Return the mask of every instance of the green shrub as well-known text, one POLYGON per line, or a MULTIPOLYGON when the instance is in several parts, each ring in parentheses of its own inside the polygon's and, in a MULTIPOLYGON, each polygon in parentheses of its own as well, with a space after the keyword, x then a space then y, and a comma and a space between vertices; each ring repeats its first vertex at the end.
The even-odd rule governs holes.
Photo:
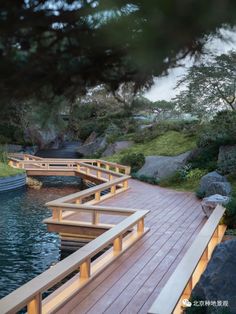
POLYGON ((218 157, 219 147, 223 145, 236 144, 236 112, 232 111, 221 111, 208 123, 203 126, 199 135, 197 139, 198 152, 192 158, 191 162, 194 168, 208 169, 210 171, 217 169, 217 161, 218 157))
POLYGON ((0 144, 6 144, 11 142, 11 140, 5 136, 1 134, 0 135, 0 144))
POLYGON ((141 153, 130 153, 132 154, 127 154, 123 156, 122 157, 120 161, 121 164, 127 165, 131 167, 131 173, 136 172, 144 165, 145 161, 145 156, 141 153))
POLYGON ((121 130, 116 124, 112 123, 111 122, 105 132, 108 144, 109 143, 113 143, 122 135, 122 131, 121 130))
MULTIPOLYGON (((161 180, 160 185, 164 187, 168 187, 179 190, 191 191, 195 191, 199 185, 199 181, 202 176, 206 174, 207 171, 203 169, 192 169, 190 164, 186 165, 186 166, 179 170, 173 175, 167 178, 161 180)), ((201 198, 200 194, 199 197, 201 198)))
POLYGON ((157 125, 160 131, 164 132, 172 130, 172 131, 183 132, 191 136, 195 135, 197 132, 199 128, 199 122, 196 120, 165 120, 167 121, 163 121, 157 125))
POLYGON ((207 174, 207 170, 204 169, 194 168, 195 169, 191 169, 186 175, 186 179, 191 180, 200 180, 202 177, 203 176, 206 174, 207 174))
POLYGON ((174 187, 174 186, 182 184, 183 181, 185 181, 182 175, 178 170, 176 173, 168 177, 163 179, 160 181, 160 185, 164 187, 174 187))
POLYGON ((223 221, 225 224, 231 228, 236 228, 236 198, 234 197, 232 197, 230 201, 226 206, 226 209, 223 221))
POLYGON ((136 143, 144 143, 151 140, 152 138, 153 140, 153 135, 152 131, 148 129, 143 129, 145 130, 140 130, 138 131, 134 134, 133 139, 135 142, 136 143))
POLYGON ((159 136, 164 134, 169 131, 183 132, 186 136, 188 136, 192 137, 192 136, 196 135, 199 126, 197 121, 175 120, 167 120, 165 121, 161 121, 153 125, 152 127, 143 129, 144 130, 139 130, 134 136, 134 141, 137 143, 143 143, 147 141, 149 141, 159 136))
POLYGON ((219 149, 217 145, 210 145, 212 146, 197 149, 196 153, 195 153, 189 161, 191 163, 192 167, 192 168, 207 169, 209 172, 215 170, 217 167, 218 151, 219 149))
POLYGON ((24 137, 24 133, 21 127, 19 125, 18 127, 7 122, 1 122, 0 125, 0 144, 14 143, 15 144, 24 145, 25 143, 24 137))
POLYGON ((214 118, 211 122, 206 125, 205 126, 199 136, 198 141, 197 143, 199 147, 203 147, 216 146, 218 147, 222 145, 235 144, 236 142, 236 112, 234 111, 220 111, 214 118))
POLYGON ((7 150, 5 146, 0 145, 0 162, 3 164, 7 164, 8 162, 8 157, 7 150))

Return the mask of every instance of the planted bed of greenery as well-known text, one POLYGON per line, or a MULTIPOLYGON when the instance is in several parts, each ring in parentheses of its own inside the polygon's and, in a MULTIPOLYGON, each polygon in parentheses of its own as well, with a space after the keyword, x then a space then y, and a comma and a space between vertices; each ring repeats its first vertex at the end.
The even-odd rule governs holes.
POLYGON ((4 178, 9 176, 13 176, 15 175, 24 173, 25 171, 21 169, 11 168, 13 167, 8 166, 8 161, 6 148, 4 146, 0 146, 0 178, 4 178))
POLYGON ((144 143, 135 143, 131 148, 125 149, 121 152, 105 159, 116 162, 120 162, 124 155, 131 154, 136 154, 141 153, 145 156, 159 155, 168 156, 175 156, 185 152, 191 150, 196 147, 196 137, 193 135, 189 136, 180 132, 174 131, 167 131, 166 133, 155 138, 149 141, 148 140, 144 143))
POLYGON ((15 175, 24 173, 24 170, 20 169, 13 168, 4 163, 0 162, 0 178, 4 178, 9 176, 13 176, 15 175))

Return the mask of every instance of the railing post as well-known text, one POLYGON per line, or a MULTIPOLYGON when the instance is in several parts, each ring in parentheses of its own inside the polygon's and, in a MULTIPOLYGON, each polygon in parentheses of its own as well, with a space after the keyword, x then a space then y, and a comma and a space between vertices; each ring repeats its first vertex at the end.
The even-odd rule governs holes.
POLYGON ((109 176, 109 181, 113 180, 113 177, 110 173, 109 176))
POLYGON ((115 170, 118 174, 119 172, 119 167, 117 166, 116 165, 115 170))
POLYGON ((115 194, 116 192, 116 185, 113 185, 111 188, 111 194, 115 194))
POLYGON ((99 167, 101 167, 101 162, 99 161, 97 161, 97 167, 101 168, 99 167))
POLYGON ((80 265, 80 278, 83 279, 88 279, 90 277, 91 273, 91 260, 89 259, 87 260, 80 265))
POLYGON ((144 231, 144 218, 142 218, 138 221, 137 226, 137 232, 139 233, 143 233, 144 231))
POLYGON ((97 178, 101 178, 101 171, 99 170, 97 170, 97 178))
POLYGON ((62 219, 62 209, 57 208, 53 208, 52 210, 52 214, 53 220, 61 221, 62 219))
POLYGON ((35 296, 34 299, 31 300, 27 305, 27 313, 30 314, 41 314, 42 312, 41 301, 42 297, 41 299, 41 294, 39 294, 35 296))
POLYGON ((82 203, 82 199, 81 198, 77 198, 79 199, 76 199, 75 203, 77 204, 81 204, 82 203))
POLYGON ((125 170, 125 174, 127 175, 131 174, 130 173, 131 168, 130 167, 126 167, 125 170))
POLYGON ((92 221, 93 225, 97 225, 99 222, 99 213, 95 210, 94 209, 92 216, 93 214, 93 220, 92 221))
POLYGON ((77 164, 77 171, 80 171, 80 166, 81 165, 77 164))
POLYGON ((109 164, 106 164, 106 168, 105 166, 106 170, 110 170, 110 168, 109 164))
POLYGON ((122 250, 122 235, 118 236, 113 242, 113 249, 114 253, 120 253, 122 250))
POLYGON ((128 180, 125 180, 123 183, 123 188, 126 189, 128 188, 128 180))
POLYGON ((100 201, 101 195, 100 193, 102 192, 99 191, 95 193, 95 199, 96 201, 100 201))

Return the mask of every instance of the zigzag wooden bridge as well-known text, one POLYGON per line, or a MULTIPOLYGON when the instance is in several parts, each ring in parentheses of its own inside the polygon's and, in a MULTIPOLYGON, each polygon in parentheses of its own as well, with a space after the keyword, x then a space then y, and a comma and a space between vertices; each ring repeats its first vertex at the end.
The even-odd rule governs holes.
POLYGON ((0 301, 0 313, 16 313, 27 305, 27 313, 97 313, 161 313, 165 314, 182 312, 182 298, 188 298, 211 256, 213 249, 221 241, 226 227, 219 224, 225 208, 218 206, 209 219, 205 218, 198 201, 192 193, 172 191, 130 179, 128 167, 100 160, 88 160, 43 159, 28 155, 14 155, 9 158, 9 164, 14 167, 25 168, 28 175, 77 175, 97 183, 95 187, 66 196, 46 204, 52 211, 52 217, 43 221, 48 225, 48 229, 66 236, 77 237, 83 234, 93 240, 57 264, 7 296, 0 301), (43 294, 54 286, 58 287, 44 299, 43 294), (94 259, 101 252, 100 256, 94 259), (59 284, 63 279, 63 284, 59 284))

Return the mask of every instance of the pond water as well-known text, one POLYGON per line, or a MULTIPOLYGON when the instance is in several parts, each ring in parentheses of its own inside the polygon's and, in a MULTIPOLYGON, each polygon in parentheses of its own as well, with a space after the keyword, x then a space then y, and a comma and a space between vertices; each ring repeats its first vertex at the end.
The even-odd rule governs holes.
POLYGON ((34 190, 29 188, 25 188, 5 193, 0 193, 0 298, 6 295, 50 267, 50 266, 59 261, 61 257, 59 236, 56 234, 48 233, 46 227, 42 222, 43 219, 51 216, 51 211, 43 205, 47 202, 77 191, 81 190, 80 179, 73 177, 45 177, 40 179, 43 183, 43 187, 39 190, 34 190))

